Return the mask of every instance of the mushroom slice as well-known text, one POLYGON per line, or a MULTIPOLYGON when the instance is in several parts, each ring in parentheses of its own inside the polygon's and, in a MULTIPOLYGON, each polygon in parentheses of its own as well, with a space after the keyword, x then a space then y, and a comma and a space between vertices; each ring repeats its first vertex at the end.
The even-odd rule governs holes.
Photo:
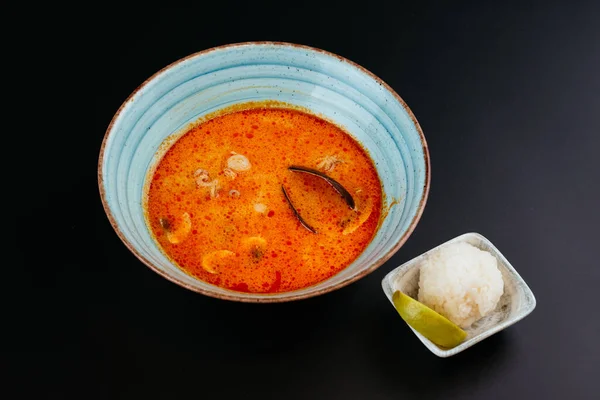
POLYGON ((227 167, 233 171, 238 172, 242 172, 247 171, 251 169, 251 164, 249 160, 246 156, 239 154, 235 153, 230 157, 228 158, 227 163, 227 167))
POLYGON ((364 207, 360 207, 353 211, 351 215, 347 218, 342 221, 340 225, 343 229, 343 235, 347 235, 352 233, 355 231, 363 224, 367 221, 373 210, 373 206, 372 201, 369 199, 365 202, 364 207))
POLYGON ((203 269, 212 274, 216 274, 219 273, 219 269, 224 266, 231 257, 236 255, 234 252, 227 250, 219 250, 207 254, 202 257, 201 265, 203 269))
POLYGON ((265 204, 261 203, 255 203, 253 207, 255 211, 261 214, 265 214, 267 212, 268 208, 265 204))
POLYGON ((173 244, 178 244, 185 240, 191 231, 192 225, 191 219, 190 215, 186 212, 184 212, 181 217, 181 221, 175 227, 172 222, 165 218, 161 218, 159 221, 161 225, 165 232, 166 237, 169 242, 173 244))

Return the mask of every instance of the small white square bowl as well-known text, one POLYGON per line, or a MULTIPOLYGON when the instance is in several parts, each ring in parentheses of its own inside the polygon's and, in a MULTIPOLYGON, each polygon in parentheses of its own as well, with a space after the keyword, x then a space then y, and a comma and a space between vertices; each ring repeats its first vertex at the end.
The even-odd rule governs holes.
POLYGON ((422 260, 433 251, 449 244, 457 242, 466 242, 488 252, 496 257, 504 282, 504 292, 495 310, 490 314, 473 324, 470 328, 466 329, 467 335, 466 340, 454 348, 446 349, 435 344, 410 327, 424 345, 432 352, 439 357, 448 357, 456 354, 468 348, 486 338, 519 321, 532 312, 536 305, 535 297, 526 283, 508 261, 488 239, 477 233, 466 233, 436 247, 396 268, 387 274, 382 282, 383 289, 391 304, 393 293, 398 290, 416 299, 418 295, 420 266, 422 260))

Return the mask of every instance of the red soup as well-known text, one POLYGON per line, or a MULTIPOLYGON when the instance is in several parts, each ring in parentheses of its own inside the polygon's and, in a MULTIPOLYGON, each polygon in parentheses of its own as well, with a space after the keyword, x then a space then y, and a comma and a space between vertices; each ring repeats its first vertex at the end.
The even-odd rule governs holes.
POLYGON ((331 123, 307 113, 285 108, 256 108, 222 115, 196 125, 178 139, 166 153, 157 166, 150 182, 146 212, 151 230, 163 251, 182 269, 198 279, 235 291, 262 293, 286 292, 307 287, 329 278, 349 265, 369 244, 377 229, 382 210, 382 189, 374 164, 364 149, 350 135, 331 123), (345 189, 345 197, 335 190, 328 178, 332 179, 345 189))

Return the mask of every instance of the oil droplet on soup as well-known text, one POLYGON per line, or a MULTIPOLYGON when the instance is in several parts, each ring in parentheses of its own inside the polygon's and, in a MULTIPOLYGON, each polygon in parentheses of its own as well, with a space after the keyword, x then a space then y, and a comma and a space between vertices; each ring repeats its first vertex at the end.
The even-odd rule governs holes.
POLYGON ((173 144, 158 164, 150 183, 146 210, 151 230, 162 249, 184 271, 206 282, 236 291, 259 293, 287 292, 311 286, 336 274, 349 265, 369 244, 377 229, 382 207, 382 189, 374 164, 366 152, 352 137, 336 126, 322 119, 296 110, 276 108, 262 108, 235 112, 219 116, 193 127, 173 144), (315 169, 334 179, 351 193, 356 203, 356 209, 350 209, 345 201, 324 179, 308 174, 299 174, 287 170, 292 165, 315 169), (312 233, 300 224, 282 192, 282 185, 297 212, 317 233, 312 233))

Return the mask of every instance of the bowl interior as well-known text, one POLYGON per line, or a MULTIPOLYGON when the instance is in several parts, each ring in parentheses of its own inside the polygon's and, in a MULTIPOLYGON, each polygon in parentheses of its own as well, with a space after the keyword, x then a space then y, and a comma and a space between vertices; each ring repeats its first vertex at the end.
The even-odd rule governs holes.
POLYGON ((381 81, 364 69, 335 55, 314 49, 295 45, 275 43, 249 43, 211 49, 179 61, 159 72, 134 92, 117 113, 109 128, 101 151, 99 167, 99 183, 104 205, 110 220, 122 240, 145 263, 160 274, 187 288, 221 298, 245 301, 280 301, 313 296, 342 286, 365 275, 388 259, 406 239, 420 217, 427 195, 429 180, 429 165, 426 145, 418 124, 402 100, 381 81), (275 294, 252 294, 233 292, 198 280, 184 273, 162 253, 153 239, 146 224, 142 205, 145 199, 145 179, 164 152, 165 147, 162 143, 185 132, 188 125, 199 118, 235 104, 273 100, 304 108, 333 122, 353 135, 369 152, 377 167, 388 205, 392 204, 371 244, 349 267, 333 277, 316 285, 297 291, 275 294))

